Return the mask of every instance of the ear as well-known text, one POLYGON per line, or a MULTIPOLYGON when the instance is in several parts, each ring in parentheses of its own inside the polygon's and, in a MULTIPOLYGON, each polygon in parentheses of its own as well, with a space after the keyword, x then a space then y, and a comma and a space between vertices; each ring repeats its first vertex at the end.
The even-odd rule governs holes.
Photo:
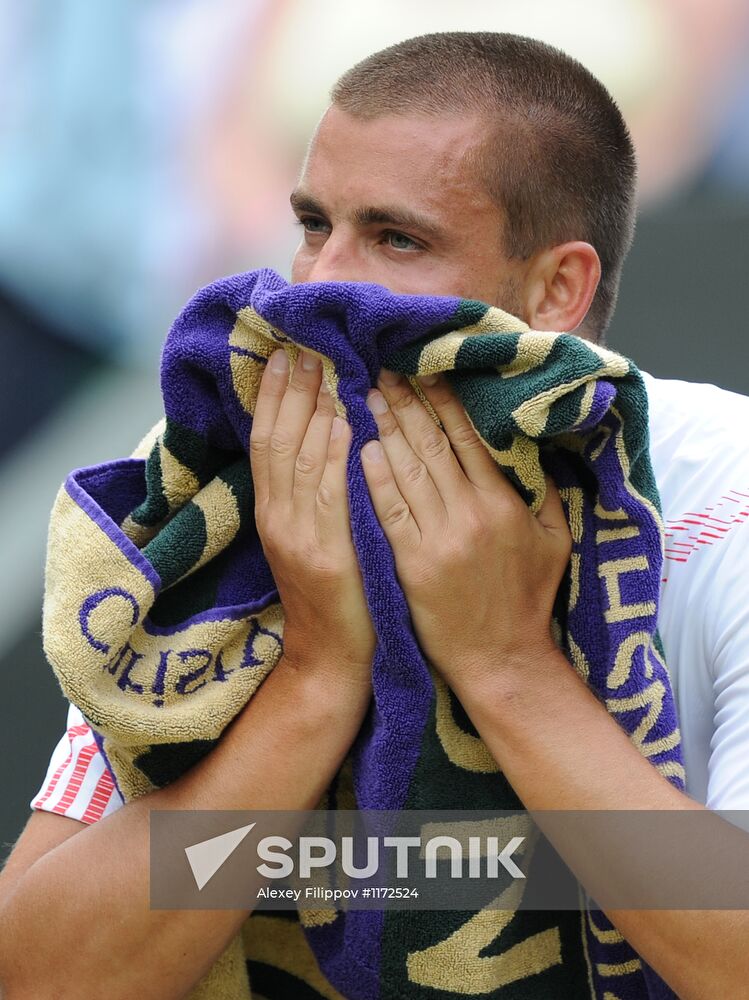
POLYGON ((525 288, 526 320, 532 329, 559 332, 569 332, 576 329, 585 318, 596 291, 601 275, 600 259, 592 245, 581 241, 573 241, 540 251, 531 261, 526 274, 525 288))

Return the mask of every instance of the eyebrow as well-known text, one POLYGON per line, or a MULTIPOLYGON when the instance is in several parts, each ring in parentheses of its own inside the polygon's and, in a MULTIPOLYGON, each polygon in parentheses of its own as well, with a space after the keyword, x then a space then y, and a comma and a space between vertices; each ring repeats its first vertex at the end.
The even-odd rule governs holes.
MULTIPOLYGON (((399 229, 416 230, 426 236, 437 239, 447 237, 444 229, 426 216, 408 209, 382 206, 368 206, 355 209, 352 219, 355 225, 364 227, 375 224, 383 224, 393 226, 399 229)), ((328 214, 316 200, 305 192, 297 189, 290 195, 290 203, 295 212, 305 212, 327 218, 328 214)))
POLYGON ((290 196, 290 203, 293 210, 297 212, 307 212, 327 218, 327 214, 320 204, 311 197, 299 189, 295 189, 290 196))

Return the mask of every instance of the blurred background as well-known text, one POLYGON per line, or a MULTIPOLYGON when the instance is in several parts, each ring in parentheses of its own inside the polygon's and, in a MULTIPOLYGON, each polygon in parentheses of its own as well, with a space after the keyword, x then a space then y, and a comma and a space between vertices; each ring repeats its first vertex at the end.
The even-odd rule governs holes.
POLYGON ((327 92, 338 75, 364 55, 406 37, 436 30, 499 30, 535 36, 567 51, 592 69, 617 99, 633 133, 640 163, 639 222, 608 343, 657 376, 708 382, 749 394, 749 349, 744 335, 747 276, 744 255, 749 236, 749 5, 743 0, 474 0, 314 0, 107 0, 0 0, 0 552, 0 666, 4 695, 0 737, 0 857, 21 830, 55 744, 65 729, 66 704, 41 651, 41 608, 47 519, 57 488, 71 468, 127 454, 160 415, 157 358, 170 322, 196 288, 224 274, 270 265, 286 276, 296 237, 288 201, 309 136, 327 101, 327 92))

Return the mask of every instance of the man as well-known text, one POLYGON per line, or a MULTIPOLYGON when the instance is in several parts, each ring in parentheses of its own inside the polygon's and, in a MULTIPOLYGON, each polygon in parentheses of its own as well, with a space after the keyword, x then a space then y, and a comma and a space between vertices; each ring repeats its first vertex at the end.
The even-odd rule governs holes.
MULTIPOLYGON (((536 519, 499 474, 443 379, 423 389, 445 427, 440 434, 407 382, 384 371, 368 398, 381 438, 361 451, 375 510, 389 539, 422 648, 456 694, 498 764, 528 809, 701 809, 748 805, 749 612, 737 595, 748 535, 749 456, 729 428, 746 426, 749 400, 712 388, 646 379, 651 398, 655 470, 676 554, 664 574, 661 630, 677 688, 691 798, 678 792, 644 758, 571 668, 550 637, 551 603, 569 557, 569 533, 554 489, 536 519), (431 534, 417 529, 423 511, 438 512, 431 534), (507 617, 498 624, 493 613, 499 592, 507 617), (461 622, 454 608, 469 605, 472 618, 461 622)), ((275 353, 263 377, 250 443, 258 525, 287 616, 283 658, 210 755, 176 782, 119 808, 100 762, 96 793, 75 809, 83 761, 95 757, 81 717, 71 708, 71 741, 63 739, 34 812, 2 874, 4 935, 0 947, 0 978, 8 997, 181 997, 205 974, 247 914, 148 911, 148 810, 154 808, 311 808, 317 803, 356 735, 369 703, 369 667, 374 641, 349 532, 344 467, 351 431, 334 413, 313 357, 289 374, 283 352, 275 353)), ((610 316, 633 225, 634 159, 626 128, 610 97, 582 66, 540 43, 505 35, 448 34, 411 40, 371 57, 342 77, 315 134, 291 205, 304 232, 293 265, 293 281, 356 280, 380 283, 395 291, 459 295, 486 300, 520 316, 535 330, 569 331, 600 342, 610 316)), ((623 935, 681 997, 740 996, 749 978, 746 913, 623 910, 608 914, 623 935)))

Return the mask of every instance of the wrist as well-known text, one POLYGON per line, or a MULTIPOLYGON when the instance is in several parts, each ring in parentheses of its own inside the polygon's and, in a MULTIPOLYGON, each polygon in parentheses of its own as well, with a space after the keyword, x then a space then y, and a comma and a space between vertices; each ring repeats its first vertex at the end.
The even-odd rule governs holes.
POLYGON ((313 654, 308 652, 301 655, 290 655, 284 652, 274 670, 280 670, 306 699, 311 699, 313 704, 323 704, 327 702, 334 706, 341 702, 348 703, 364 700, 368 703, 372 693, 372 664, 349 661, 342 657, 340 652, 325 654, 318 651, 313 654))
POLYGON ((447 680, 455 694, 467 710, 474 707, 478 710, 537 696, 538 684, 547 690, 561 672, 567 673, 572 669, 562 650, 550 638, 548 642, 529 643, 474 654, 463 658, 453 667, 447 680))
POLYGON ((271 672, 263 681, 254 697, 250 698, 237 718, 247 719, 254 728, 265 712, 270 711, 274 719, 274 726, 287 734, 288 738, 312 747, 333 737, 337 739, 348 736, 352 742, 366 715, 372 696, 371 686, 358 682, 342 683, 331 678, 307 663, 302 665, 282 655, 271 672))

